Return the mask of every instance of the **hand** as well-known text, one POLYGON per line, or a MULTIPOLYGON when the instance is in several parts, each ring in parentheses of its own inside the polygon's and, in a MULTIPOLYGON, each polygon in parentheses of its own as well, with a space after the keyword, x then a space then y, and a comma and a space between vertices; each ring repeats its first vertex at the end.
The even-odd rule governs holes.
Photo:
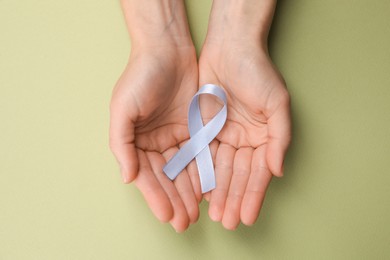
MULTIPOLYGON (((201 197, 199 181, 193 179, 194 188, 186 169, 173 182, 167 178, 162 169, 167 160, 178 150, 179 145, 189 139, 187 127, 187 106, 197 89, 198 73, 195 49, 190 41, 177 41, 179 37, 161 34, 162 31, 169 32, 169 27, 155 33, 160 36, 158 41, 151 41, 151 35, 139 37, 131 28, 132 23, 128 21, 133 41, 132 50, 128 65, 119 80, 114 89, 111 102, 110 146, 120 165, 122 176, 126 184, 134 180, 137 187, 141 192, 155 216, 162 222, 169 221, 176 231, 181 232, 187 229, 188 225, 197 221, 199 213, 198 206, 201 197)), ((135 1, 127 1, 122 1, 125 14, 134 9, 132 5, 135 1)), ((134 16, 126 16, 127 20, 134 19, 134 16)), ((145 30, 149 33, 153 30, 149 28, 145 30)), ((138 3, 136 7, 140 7, 143 3, 138 3)), ((142 23, 146 26, 151 23, 142 23)))
MULTIPOLYGON (((273 174, 282 177, 284 156, 290 140, 290 126, 289 97, 284 81, 270 60, 266 47, 261 43, 259 34, 252 38, 250 33, 244 32, 245 36, 240 37, 240 30, 233 32, 227 32, 231 27, 224 21, 225 25, 223 33, 218 27, 218 18, 212 17, 209 32, 199 60, 200 85, 211 83, 224 87, 228 97, 228 114, 226 123, 223 129, 217 137, 218 145, 215 156, 216 187, 211 193, 209 200, 209 213, 211 220, 220 221, 226 229, 235 229, 240 222, 250 226, 256 221, 268 186, 273 174)), ((202 103, 202 110, 207 112, 205 116, 210 119, 215 112, 215 105, 202 103)), ((222 7, 216 9, 221 12, 222 7)), ((213 11, 217 7, 213 6, 213 11)))
POLYGON ((186 169, 172 183, 161 170, 167 161, 178 149, 178 145, 189 138, 186 119, 186 108, 196 90, 197 78, 197 65, 194 49, 180 50, 184 53, 171 53, 165 49, 157 49, 153 50, 143 50, 139 53, 133 50, 129 63, 114 90, 111 105, 111 113, 110 142, 112 150, 117 158, 120 165, 124 181, 129 182, 135 179, 135 184, 143 194, 146 201, 153 212, 160 221, 170 221, 177 231, 182 231, 198 219, 198 203, 186 169))

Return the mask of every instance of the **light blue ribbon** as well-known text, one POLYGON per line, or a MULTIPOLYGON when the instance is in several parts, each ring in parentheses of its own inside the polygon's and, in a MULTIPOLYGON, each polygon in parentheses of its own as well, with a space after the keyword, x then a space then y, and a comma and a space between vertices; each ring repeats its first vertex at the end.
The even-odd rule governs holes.
POLYGON ((215 176, 211 153, 209 147, 209 143, 216 137, 223 127, 225 123, 227 115, 227 99, 224 90, 216 85, 212 84, 205 84, 194 96, 190 104, 188 115, 188 124, 190 136, 190 140, 170 159, 164 167, 163 170, 168 177, 173 181, 181 171, 195 158, 197 164, 202 191, 203 194, 215 188, 215 176), (203 94, 210 94, 215 96, 223 101, 224 105, 220 111, 205 125, 203 125, 199 103, 199 96, 203 94))

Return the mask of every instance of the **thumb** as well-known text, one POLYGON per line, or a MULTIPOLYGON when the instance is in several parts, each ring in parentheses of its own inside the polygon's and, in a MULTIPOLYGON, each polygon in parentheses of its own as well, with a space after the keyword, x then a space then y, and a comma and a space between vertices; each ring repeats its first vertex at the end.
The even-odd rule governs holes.
POLYGON ((268 125, 268 136, 269 140, 267 144, 266 159, 269 169, 275 176, 279 177, 283 177, 283 164, 285 155, 291 139, 291 129, 290 106, 290 99, 286 91, 286 95, 282 99, 280 104, 271 116, 267 121, 268 125))
POLYGON ((109 135, 110 143, 110 147, 118 162, 119 163, 121 172, 124 183, 129 183, 135 179, 137 175, 138 171, 138 158, 134 141, 134 123, 125 110, 124 105, 119 102, 112 102, 110 109, 110 131, 109 135))

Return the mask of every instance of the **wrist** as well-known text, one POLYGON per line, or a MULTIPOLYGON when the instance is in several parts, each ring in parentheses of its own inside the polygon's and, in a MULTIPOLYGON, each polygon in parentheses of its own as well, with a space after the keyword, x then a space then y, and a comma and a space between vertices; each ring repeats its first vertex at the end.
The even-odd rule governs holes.
POLYGON ((172 47, 189 47, 193 45, 186 16, 184 4, 182 0, 167 0, 163 1, 147 0, 121 0, 122 7, 124 14, 127 26, 131 39, 132 47, 151 47, 164 46, 168 45, 172 47))
POLYGON ((225 42, 241 42, 245 41, 254 42, 257 44, 261 43, 262 46, 266 49, 268 37, 268 33, 271 25, 276 3, 276 0, 214 0, 212 8, 207 36, 205 41, 205 45, 212 44, 222 44, 225 42))

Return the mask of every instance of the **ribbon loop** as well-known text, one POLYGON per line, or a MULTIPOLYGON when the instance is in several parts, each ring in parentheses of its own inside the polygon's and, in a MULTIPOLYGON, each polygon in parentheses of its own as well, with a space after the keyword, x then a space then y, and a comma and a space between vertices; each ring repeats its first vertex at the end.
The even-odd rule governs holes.
POLYGON ((223 89, 213 84, 206 84, 195 94, 191 101, 188 114, 188 124, 190 136, 190 140, 170 159, 164 167, 163 170, 168 177, 173 181, 181 171, 195 158, 197 163, 202 191, 203 194, 215 188, 215 176, 211 153, 209 148, 209 144, 218 134, 222 129, 225 123, 227 115, 227 98, 223 89), (211 94, 223 101, 224 105, 220 111, 205 125, 203 125, 199 103, 199 96, 203 94, 211 94))

